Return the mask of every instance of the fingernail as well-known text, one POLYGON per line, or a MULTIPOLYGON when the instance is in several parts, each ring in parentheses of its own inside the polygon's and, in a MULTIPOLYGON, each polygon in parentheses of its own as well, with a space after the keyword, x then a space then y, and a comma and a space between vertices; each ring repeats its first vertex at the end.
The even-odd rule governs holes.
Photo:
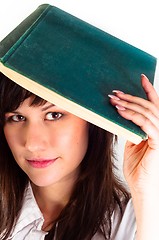
POLYGON ((146 75, 142 73, 141 76, 146 77, 146 75))
POLYGON ((127 109, 126 108, 122 106, 118 105, 114 106, 119 110, 123 111, 127 109))
POLYGON ((114 90, 111 92, 116 93, 120 93, 124 94, 125 93, 119 90, 114 90))
POLYGON ((149 81, 148 77, 144 74, 142 72, 141 77, 147 78, 146 79, 149 81))
POLYGON ((109 98, 116 100, 120 100, 121 99, 116 96, 112 95, 108 95, 109 98))

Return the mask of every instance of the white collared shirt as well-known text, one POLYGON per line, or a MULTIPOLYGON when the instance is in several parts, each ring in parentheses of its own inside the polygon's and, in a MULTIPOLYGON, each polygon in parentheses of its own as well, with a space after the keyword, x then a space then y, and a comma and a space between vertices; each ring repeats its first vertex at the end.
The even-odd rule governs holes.
MULTIPOLYGON (((18 219, 15 227, 9 237, 8 240, 44 240, 44 239, 47 234, 47 232, 41 231, 44 220, 43 216, 37 204, 32 191, 31 185, 29 185, 26 190, 24 196, 24 202, 18 219)), ((111 239, 114 240, 133 240, 135 239, 136 229, 135 217, 133 208, 131 199, 127 205, 123 216, 119 225, 118 222, 119 210, 114 212, 113 216, 112 217, 112 235, 111 239)), ((92 239, 93 240, 104 240, 104 238, 97 233, 92 239)))
POLYGON ((18 219, 16 225, 11 234, 8 240, 43 240, 45 236, 47 233, 41 230, 44 220, 43 216, 38 206, 33 194, 32 189, 30 184, 29 184, 25 191, 24 196, 24 202, 18 219))

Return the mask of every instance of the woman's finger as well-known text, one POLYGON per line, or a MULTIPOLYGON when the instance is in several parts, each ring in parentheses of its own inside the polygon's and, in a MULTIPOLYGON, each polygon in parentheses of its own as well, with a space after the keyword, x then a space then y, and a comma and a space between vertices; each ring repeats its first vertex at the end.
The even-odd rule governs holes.
POLYGON ((153 102, 143 99, 139 97, 133 96, 128 94, 120 93, 121 92, 117 93, 116 94, 115 98, 113 98, 113 95, 108 95, 111 97, 111 101, 112 105, 120 104, 121 105, 126 108, 129 108, 135 111, 141 112, 141 106, 146 111, 150 111, 157 117, 159 117, 159 103, 158 105, 153 103, 153 102))
POLYGON ((158 105, 159 108, 159 98, 157 94, 157 93, 147 77, 143 74, 141 76, 141 83, 144 90, 147 96, 147 99, 154 103, 154 104, 158 105))
MULTIPOLYGON (((151 121, 159 130, 159 111, 155 106, 153 107, 152 105, 151 109, 149 109, 145 107, 139 105, 135 103, 132 103, 121 100, 117 100, 119 101, 114 101, 114 103, 117 109, 120 110, 130 110, 130 114, 131 113, 136 116, 138 112, 139 116, 143 116, 145 120, 146 119, 150 119, 148 120, 151 121)), ((129 120, 131 120, 130 118, 129 120)))
POLYGON ((141 114, 128 109, 122 110, 118 109, 118 113, 123 117, 128 120, 130 120, 137 125, 148 135, 149 141, 149 146, 154 149, 158 149, 159 147, 159 124, 158 122, 157 126, 148 118, 141 114))
POLYGON ((127 110, 127 114, 129 109, 131 114, 130 116, 128 115, 129 120, 131 120, 131 116, 136 116, 134 117, 139 116, 139 119, 143 114, 143 119, 147 119, 150 121, 159 129, 159 109, 152 103, 147 100, 143 100, 143 99, 131 96, 132 95, 120 94, 123 96, 121 97, 127 100, 127 101, 119 99, 111 99, 111 103, 120 111, 121 110, 127 110), (137 114, 138 112, 138 115, 137 114))

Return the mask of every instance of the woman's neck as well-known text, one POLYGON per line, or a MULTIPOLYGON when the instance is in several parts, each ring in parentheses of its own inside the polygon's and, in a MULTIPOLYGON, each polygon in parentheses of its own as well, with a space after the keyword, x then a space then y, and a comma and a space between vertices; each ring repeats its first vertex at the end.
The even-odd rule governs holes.
POLYGON ((40 209, 44 217, 44 224, 42 229, 45 231, 46 231, 50 230, 53 225, 53 223, 57 218, 61 212, 68 202, 72 193, 74 186, 74 182, 70 181, 67 181, 67 185, 66 182, 62 182, 45 187, 39 187, 32 183, 31 184, 35 198, 40 209))

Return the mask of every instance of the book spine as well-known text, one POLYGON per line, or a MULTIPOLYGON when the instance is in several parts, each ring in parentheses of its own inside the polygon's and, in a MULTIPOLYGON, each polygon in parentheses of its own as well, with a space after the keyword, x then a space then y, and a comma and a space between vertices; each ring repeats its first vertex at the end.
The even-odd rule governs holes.
POLYGON ((45 16, 49 10, 51 6, 48 4, 42 4, 31 14, 22 22, 5 38, 0 42, 0 62, 5 63, 7 60, 18 47, 23 41, 31 32, 35 27, 37 25, 41 18, 45 16))

